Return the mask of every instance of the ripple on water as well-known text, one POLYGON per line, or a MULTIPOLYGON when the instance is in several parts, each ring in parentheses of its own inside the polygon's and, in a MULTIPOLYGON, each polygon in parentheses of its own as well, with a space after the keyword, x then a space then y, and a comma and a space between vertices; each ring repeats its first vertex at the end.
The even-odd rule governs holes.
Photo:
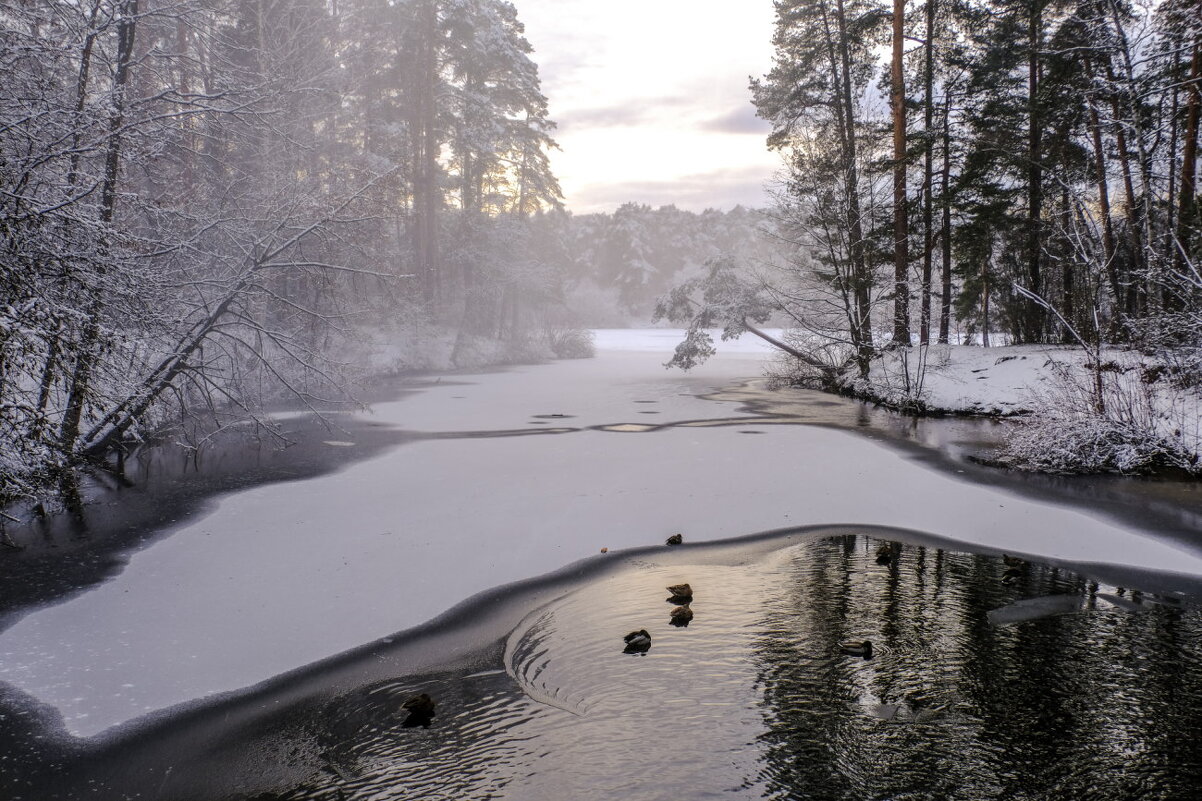
POLYGON ((850 535, 802 542, 751 558, 735 551, 726 565, 675 551, 657 561, 633 561, 530 613, 508 637, 500 667, 391 679, 339 697, 312 724, 320 767, 298 787, 269 799, 485 799, 552 800, 756 798, 793 799, 1064 799, 1194 798, 1202 780, 1202 745, 1193 733, 1202 722, 1202 627, 1196 607, 1101 585, 1083 576, 1049 565, 1008 566, 1002 559, 898 543, 878 565, 878 539, 850 535), (694 618, 687 628, 670 626, 667 585, 692 584, 694 618), (421 691, 435 697, 439 708, 429 728, 405 728, 404 700, 421 691), (1072 602, 1036 605, 1043 616, 1000 621, 989 612, 1041 597, 1070 598, 1072 602), (652 635, 646 655, 623 654, 623 634, 640 628, 652 635), (873 658, 846 655, 839 646, 849 640, 872 640, 873 658))

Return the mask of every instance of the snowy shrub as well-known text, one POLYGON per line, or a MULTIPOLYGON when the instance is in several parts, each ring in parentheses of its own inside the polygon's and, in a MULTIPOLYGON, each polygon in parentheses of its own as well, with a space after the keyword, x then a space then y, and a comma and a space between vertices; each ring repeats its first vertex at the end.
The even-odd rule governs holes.
MULTIPOLYGON (((867 375, 862 375, 853 361, 855 351, 850 344, 832 339, 822 344, 815 343, 816 337, 812 334, 808 336, 810 342, 798 345, 805 348, 812 354, 841 368, 835 388, 844 393, 903 411, 921 414, 930 412, 930 400, 926 382, 928 371, 934 366, 947 366, 949 359, 948 346, 921 346, 913 348, 887 348, 877 353, 870 362, 867 375)), ((802 366, 799 371, 804 383, 823 386, 821 371, 802 366)))
POLYGON ((519 336, 503 340, 486 336, 474 335, 461 332, 455 338, 453 346, 443 367, 459 369, 476 369, 493 365, 538 363, 550 359, 553 355, 547 345, 539 337, 519 336))
POLYGON ((922 413, 927 407, 927 395, 925 388, 929 349, 926 345, 915 348, 901 347, 884 349, 871 361, 868 375, 858 380, 857 384, 864 396, 878 399, 889 407, 922 413))
POLYGON ((1090 415, 1073 415, 1054 410, 1043 417, 1024 422, 1017 433, 1007 444, 1004 461, 1010 464, 1048 472, 1068 473, 1115 472, 1126 474, 1148 474, 1167 469, 1179 469, 1193 474, 1199 472, 1198 455, 1186 448, 1180 438, 1166 439, 1157 437, 1151 432, 1134 428, 1119 421, 1090 415))
POLYGON ((838 336, 824 331, 814 331, 793 328, 788 330, 783 336, 784 341, 795 349, 809 354, 818 365, 810 365, 821 375, 829 376, 852 367, 856 353, 856 349, 838 336))
POLYGON ((364 343, 360 353, 351 354, 372 374, 398 374, 415 371, 446 369, 450 367, 450 355, 455 339, 454 332, 436 326, 395 322, 366 330, 363 335, 364 343))
POLYGON ((520 364, 530 364, 544 362, 555 357, 546 342, 538 336, 524 333, 504 340, 501 344, 499 363, 520 364))
POLYGON ((569 359, 592 358, 595 354, 594 335, 591 330, 575 327, 548 326, 544 331, 544 339, 556 358, 569 359))
POLYGON ((1199 416, 1202 411, 1202 398, 1192 391, 1163 382, 1148 382, 1149 366, 1138 361, 1135 354, 1127 354, 1120 361, 1108 360, 1097 373, 1061 364, 1055 372, 1056 380, 1035 398, 1037 413, 1021 423, 1007 444, 1002 461, 1017 466, 1057 473, 1117 472, 1127 474, 1149 474, 1168 469, 1202 475, 1199 453, 1202 447, 1199 416), (1095 381, 1101 376, 1102 394, 1099 405, 1095 381))
POLYGON ((822 371, 787 354, 782 352, 774 354, 771 361, 766 364, 765 371, 769 388, 774 389, 792 386, 798 386, 819 389, 826 389, 826 378, 822 371))
MULTIPOLYGON (((782 340, 796 350, 804 352, 813 359, 809 363, 784 352, 778 352, 767 371, 771 386, 804 386, 822 389, 832 389, 832 376, 847 374, 856 352, 851 345, 836 338, 798 329, 788 329, 782 336, 782 340)), ((844 382, 836 381, 835 386, 846 390, 848 385, 853 380, 849 375, 844 382)))

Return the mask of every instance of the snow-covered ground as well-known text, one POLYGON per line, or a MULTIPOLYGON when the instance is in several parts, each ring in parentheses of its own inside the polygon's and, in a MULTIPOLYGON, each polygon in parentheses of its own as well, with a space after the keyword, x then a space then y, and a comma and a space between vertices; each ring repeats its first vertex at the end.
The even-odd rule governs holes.
MULTIPOLYGON (((1096 514, 1065 508, 935 469, 920 459, 849 432, 814 426, 757 425, 733 404, 698 398, 711 389, 758 376, 768 351, 749 337, 690 374, 664 370, 677 334, 659 331, 597 333, 598 357, 445 379, 373 410, 375 421, 431 435, 330 475, 231 494, 135 556, 117 578, 74 599, 33 613, 0 635, 0 678, 60 709, 70 732, 88 737, 138 715, 208 694, 242 687, 426 621, 477 592, 558 568, 599 552, 657 543, 678 530, 691 542, 728 538, 776 528, 814 524, 873 524, 912 529, 971 544, 1074 561, 1116 564, 1202 576, 1202 553, 1096 514)), ((1002 376, 1006 363, 988 365, 1002 376)))
MULTIPOLYGON (((1067 369, 1087 378, 1092 357, 1081 348, 1064 346, 1036 345, 985 347, 961 345, 931 345, 924 356, 917 347, 906 351, 888 351, 874 362, 867 381, 883 399, 902 404, 908 389, 933 409, 955 412, 1004 415, 1029 412, 1041 402, 1042 397, 1060 385, 1060 371, 1067 369)), ((1138 369, 1139 355, 1116 350, 1103 355, 1104 360, 1120 360, 1130 369, 1138 369)))
POLYGON ((904 362, 896 351, 875 362, 869 378, 873 385, 882 388, 886 398, 900 397, 906 387, 906 372, 918 396, 932 408, 965 413, 1012 414, 1030 411, 1040 387, 1055 379, 1053 368, 1056 362, 1080 367, 1086 356, 1080 349, 1040 346, 977 347, 936 345, 929 348, 923 364, 918 350, 908 351, 904 362))
POLYGON ((1009 457, 1014 463, 1041 469, 1071 472, 1115 471, 1142 472, 1170 467, 1197 473, 1202 456, 1202 395, 1174 378, 1171 366, 1137 351, 1108 347, 1098 356, 1078 347, 1037 345, 992 347, 934 345, 928 349, 890 350, 874 361, 867 379, 855 379, 852 386, 856 393, 903 409, 916 403, 929 411, 997 415, 1031 415, 1012 442, 1009 457))

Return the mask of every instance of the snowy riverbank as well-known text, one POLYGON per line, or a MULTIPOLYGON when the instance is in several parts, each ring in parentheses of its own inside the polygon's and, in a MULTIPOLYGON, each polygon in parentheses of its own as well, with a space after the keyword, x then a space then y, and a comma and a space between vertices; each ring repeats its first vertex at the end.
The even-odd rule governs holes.
POLYGON ((1022 417, 1004 458, 1013 466, 1060 472, 1158 473, 1167 469, 1193 474, 1202 471, 1202 396, 1173 373, 1172 366, 1134 350, 1104 348, 1100 359, 1079 347, 1038 345, 991 347, 935 345, 927 348, 889 350, 874 360, 867 378, 849 374, 840 387, 846 394, 912 413, 1022 417))

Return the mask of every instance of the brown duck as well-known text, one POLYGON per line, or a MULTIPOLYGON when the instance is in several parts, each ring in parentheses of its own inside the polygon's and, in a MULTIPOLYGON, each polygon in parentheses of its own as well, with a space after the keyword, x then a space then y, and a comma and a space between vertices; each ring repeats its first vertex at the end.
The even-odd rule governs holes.
POLYGON ((409 713, 402 725, 406 727, 414 727, 419 726, 428 727, 435 713, 435 702, 426 692, 407 699, 401 707, 409 713))
POLYGON ((879 565, 890 565, 895 556, 895 551, 893 543, 889 542, 883 542, 877 549, 875 555, 875 562, 879 565))
POLYGON ((680 603, 685 602, 685 599, 690 599, 694 596, 691 586, 687 583, 668 586, 666 589, 670 592, 671 596, 668 600, 672 602, 680 603))
POLYGON ((670 613, 670 624, 677 627, 687 627, 693 618, 694 614, 688 604, 683 604, 672 609, 670 613))

